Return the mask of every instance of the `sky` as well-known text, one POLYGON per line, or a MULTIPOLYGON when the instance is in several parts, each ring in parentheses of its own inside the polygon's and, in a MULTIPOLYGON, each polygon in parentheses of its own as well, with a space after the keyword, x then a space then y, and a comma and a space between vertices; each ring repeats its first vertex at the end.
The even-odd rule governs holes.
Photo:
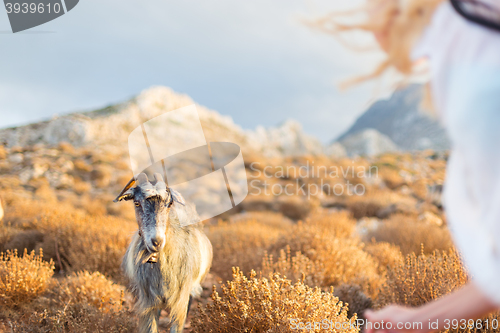
MULTIPOLYGON (((375 51, 362 54, 348 49, 334 38, 310 28, 304 22, 332 11, 351 8, 361 1, 329 0, 197 0, 81 0, 73 10, 50 22, 23 32, 12 34, 6 11, 0 8, 0 128, 33 122, 71 112, 92 110, 129 99, 151 86, 163 85, 190 96, 195 102, 232 117, 235 123, 246 129, 254 129, 257 125, 276 126, 288 119, 298 119, 306 132, 326 143, 344 132, 377 96, 377 82, 366 83, 346 91, 339 91, 338 84, 344 79, 368 72, 381 60, 381 54, 375 51)), ((351 35, 355 41, 370 42, 370 37, 351 35)))

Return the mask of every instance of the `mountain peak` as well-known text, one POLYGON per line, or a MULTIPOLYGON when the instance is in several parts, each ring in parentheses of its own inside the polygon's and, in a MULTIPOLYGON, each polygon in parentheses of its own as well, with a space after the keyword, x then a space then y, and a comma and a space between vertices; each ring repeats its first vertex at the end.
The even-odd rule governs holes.
POLYGON ((422 110, 420 105, 423 97, 424 90, 422 85, 413 84, 403 89, 396 90, 392 96, 388 99, 375 102, 369 109, 356 120, 349 130, 348 130, 335 141, 341 142, 350 136, 361 132, 367 129, 374 129, 390 139, 402 150, 422 150, 426 149, 441 150, 446 150, 451 148, 445 132, 438 121, 422 110))

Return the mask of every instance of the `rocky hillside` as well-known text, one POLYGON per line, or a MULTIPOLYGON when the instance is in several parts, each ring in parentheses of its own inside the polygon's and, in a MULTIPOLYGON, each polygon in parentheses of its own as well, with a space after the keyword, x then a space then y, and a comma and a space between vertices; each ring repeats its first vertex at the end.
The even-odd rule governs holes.
POLYGON ((399 150, 397 146, 390 138, 374 129, 368 128, 345 137, 340 143, 344 148, 348 156, 373 156, 389 152, 395 152, 399 150))
MULTIPOLYGON (((431 149, 439 151, 449 149, 449 144, 444 131, 436 121, 420 111, 419 106, 424 89, 418 85, 413 85, 403 90, 396 91, 390 99, 376 102, 356 121, 354 125, 326 149, 318 140, 304 133, 300 124, 293 120, 288 120, 276 127, 270 128, 258 127, 254 130, 245 130, 235 124, 230 117, 222 115, 203 106, 196 105, 207 141, 225 141, 237 143, 245 153, 255 153, 264 157, 277 157, 326 154, 337 157, 361 155, 370 156, 386 152, 431 149)), ((75 147, 89 147, 106 152, 124 154, 128 152, 127 140, 131 131, 144 122, 159 115, 195 103, 189 96, 177 93, 166 87, 153 87, 142 92, 131 100, 94 111, 70 114, 33 124, 0 130, 0 143, 8 147, 24 147, 39 144, 54 146, 65 141, 75 147)), ((180 140, 189 139, 194 131, 192 119, 179 117, 169 128, 180 140)))
MULTIPOLYGON (((89 146, 105 151, 122 152, 127 152, 127 141, 129 133, 142 123, 161 114, 196 103, 187 95, 179 94, 166 87, 154 87, 144 91, 131 100, 99 110, 89 112, 69 114, 46 121, 19 127, 0 130, 0 142, 9 147, 23 147, 38 144, 56 145, 61 142, 66 142, 76 147, 89 146)), ((321 153, 323 149, 321 142, 303 133, 300 123, 288 121, 277 127, 267 129, 260 127, 253 131, 246 131, 234 123, 230 117, 224 116, 203 106, 197 105, 198 112, 207 141, 227 141, 239 144, 244 151, 259 153, 267 157, 286 155, 299 155, 307 153, 321 153)), ((178 136, 188 138, 192 131, 192 122, 188 119, 178 119, 177 123, 171 125, 171 130, 176 131, 178 136)))
MULTIPOLYGON (((410 85, 409 87, 395 92, 390 99, 377 101, 361 116, 357 119, 353 126, 336 140, 341 143, 353 140, 348 138, 354 135, 358 135, 367 129, 372 129, 376 130, 389 139, 402 151, 431 149, 440 151, 449 149, 449 142, 443 129, 437 121, 421 110, 420 103, 423 96, 423 87, 420 85, 410 85)), ((387 146, 388 140, 378 140, 380 134, 372 137, 387 146)), ((381 146, 378 150, 385 150, 381 146)), ((346 149, 348 154, 353 153, 346 149)), ((371 143, 375 146, 376 142, 371 143)))

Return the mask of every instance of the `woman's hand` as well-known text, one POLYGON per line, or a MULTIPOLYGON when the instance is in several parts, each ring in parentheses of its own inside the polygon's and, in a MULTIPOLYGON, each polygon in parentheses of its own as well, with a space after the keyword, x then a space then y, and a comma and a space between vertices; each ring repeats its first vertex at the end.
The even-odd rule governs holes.
POLYGON ((376 312, 368 310, 363 314, 371 324, 365 325, 365 333, 379 333, 402 332, 428 332, 422 328, 429 323, 423 323, 415 320, 418 316, 418 310, 414 308, 409 308, 395 305, 391 305, 376 312))
POLYGON ((462 320, 477 319, 499 308, 491 300, 488 296, 473 283, 470 282, 459 290, 416 308, 409 308, 400 306, 392 305, 375 312, 367 310, 364 314, 367 320, 365 323, 365 333, 381 333, 404 332, 421 333, 439 330, 448 329, 446 323, 453 319, 462 320))

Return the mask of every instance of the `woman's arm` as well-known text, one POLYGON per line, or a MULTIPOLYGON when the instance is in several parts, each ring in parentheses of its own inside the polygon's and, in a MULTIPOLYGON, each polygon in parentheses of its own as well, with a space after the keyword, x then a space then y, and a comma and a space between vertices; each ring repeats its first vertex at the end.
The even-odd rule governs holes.
POLYGON ((366 333, 385 332, 416 332, 421 333, 434 331, 437 327, 429 328, 429 322, 434 322, 438 321, 438 325, 437 329, 444 329, 445 319, 451 320, 455 319, 459 320, 465 318, 466 320, 479 318, 497 309, 497 307, 474 283, 470 282, 459 290, 427 304, 417 308, 408 308, 400 306, 389 306, 377 312, 369 311, 364 312, 367 320, 372 323, 380 323, 381 326, 374 325, 383 329, 376 330, 371 326, 366 326, 366 333), (399 323, 421 323, 422 323, 421 329, 395 329, 399 323), (393 329, 386 329, 389 325, 393 329), (392 324, 387 325, 388 321, 392 324))

